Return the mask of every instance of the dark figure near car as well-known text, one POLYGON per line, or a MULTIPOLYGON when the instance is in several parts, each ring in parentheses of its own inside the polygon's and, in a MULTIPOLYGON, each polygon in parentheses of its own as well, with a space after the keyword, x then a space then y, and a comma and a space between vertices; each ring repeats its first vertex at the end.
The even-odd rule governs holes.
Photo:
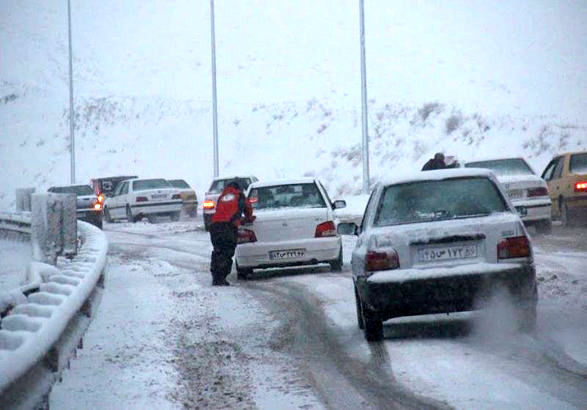
POLYGON ((434 158, 431 159, 423 166, 422 171, 434 170, 439 169, 443 169, 447 167, 445 163, 444 153, 436 153, 434 157, 434 158))
POLYGON ((252 207, 242 192, 238 181, 233 181, 226 186, 218 199, 216 211, 212 218, 211 224, 209 229, 213 248, 210 268, 213 286, 228 286, 229 284, 226 278, 231 272, 232 265, 238 237, 238 227, 241 223, 241 219, 244 213, 244 222, 251 222, 254 220, 252 207))

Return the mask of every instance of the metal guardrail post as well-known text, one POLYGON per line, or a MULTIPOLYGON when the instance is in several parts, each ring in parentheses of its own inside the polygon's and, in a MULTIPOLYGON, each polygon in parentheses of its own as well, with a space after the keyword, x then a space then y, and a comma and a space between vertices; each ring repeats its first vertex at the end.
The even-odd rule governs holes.
POLYGON ((22 211, 31 212, 31 195, 35 192, 35 188, 21 188, 16 190, 16 208, 17 212, 24 212, 22 211))

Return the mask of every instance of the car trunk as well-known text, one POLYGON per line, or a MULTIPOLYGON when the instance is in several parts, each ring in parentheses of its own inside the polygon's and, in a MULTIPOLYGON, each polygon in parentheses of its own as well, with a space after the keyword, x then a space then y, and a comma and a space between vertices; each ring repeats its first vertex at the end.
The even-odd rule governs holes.
POLYGON ((317 224, 327 221, 328 214, 327 208, 286 208, 275 210, 261 210, 255 211, 256 219, 253 225, 247 228, 253 230, 259 242, 273 242, 314 238, 317 224))
MULTIPOLYGON (((534 188, 545 187, 545 182, 538 176, 527 174, 529 175, 511 176, 499 176, 498 179, 505 189, 510 200, 515 201, 523 200, 527 198, 529 189, 534 188)), ((548 195, 543 195, 544 198, 548 198, 548 195)))
POLYGON ((153 189, 155 190, 144 191, 140 191, 136 192, 138 198, 139 197, 143 196, 148 198, 149 202, 157 203, 158 202, 165 202, 170 200, 172 197, 172 195, 177 191, 168 189, 153 189))
POLYGON ((82 196, 77 196, 76 201, 76 206, 78 210, 92 208, 97 198, 95 195, 86 195, 82 196))

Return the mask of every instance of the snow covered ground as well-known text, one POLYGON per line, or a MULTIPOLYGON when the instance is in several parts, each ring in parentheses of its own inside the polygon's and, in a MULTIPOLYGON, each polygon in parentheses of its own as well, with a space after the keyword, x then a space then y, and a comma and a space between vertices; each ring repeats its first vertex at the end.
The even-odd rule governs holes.
POLYGON ((557 225, 552 235, 535 237, 540 296, 538 330, 534 337, 514 332, 506 300, 488 312, 392 319, 385 324, 385 342, 368 344, 357 327, 349 260, 355 239, 344 237, 345 267, 340 275, 323 268, 258 271, 251 280, 243 282, 230 275, 230 288, 212 288, 208 270, 210 247, 208 234, 202 231, 200 218, 173 223, 107 224, 106 231, 112 246, 102 305, 84 340, 84 347, 52 391, 50 406, 63 409, 120 407, 138 409, 147 406, 162 408, 202 407, 211 408, 390 408, 454 407, 459 409, 498 408, 583 408, 587 398, 587 274, 576 261, 587 256, 585 230, 566 230, 557 225))

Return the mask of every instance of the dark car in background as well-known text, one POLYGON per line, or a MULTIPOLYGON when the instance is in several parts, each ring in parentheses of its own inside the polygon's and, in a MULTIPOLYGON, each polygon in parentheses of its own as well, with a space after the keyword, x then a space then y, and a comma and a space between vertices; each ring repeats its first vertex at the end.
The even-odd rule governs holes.
POLYGON ((191 217, 196 217, 197 215, 198 202, 197 195, 195 191, 185 180, 181 179, 173 179, 168 181, 174 188, 178 189, 181 198, 183 202, 183 211, 191 217))
POLYGON ((69 185, 65 186, 55 186, 48 189, 48 192, 60 194, 76 194, 76 199, 77 219, 88 222, 102 229, 103 223, 103 203, 93 190, 89 185, 69 185))
POLYGON ((90 184, 94 191, 98 196, 102 195, 102 203, 104 197, 111 197, 116 189, 119 183, 126 180, 138 178, 138 176, 115 176, 111 177, 107 177, 97 178, 91 179, 90 184))
POLYGON ((212 217, 216 211, 216 203, 223 189, 232 181, 238 182, 243 192, 254 182, 259 180, 254 176, 233 176, 231 177, 218 177, 213 180, 210 187, 206 193, 203 203, 203 216, 205 229, 208 230, 211 222, 212 217))

